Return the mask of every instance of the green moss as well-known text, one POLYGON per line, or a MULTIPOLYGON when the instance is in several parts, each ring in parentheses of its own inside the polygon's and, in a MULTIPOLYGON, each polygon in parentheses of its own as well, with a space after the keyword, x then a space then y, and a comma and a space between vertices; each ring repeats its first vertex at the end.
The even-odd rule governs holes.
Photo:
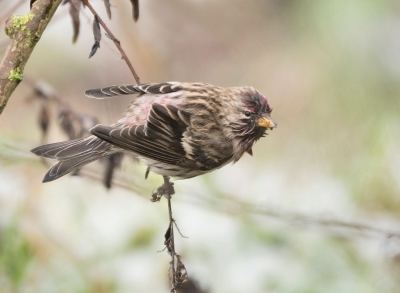
POLYGON ((35 16, 32 14, 30 13, 26 15, 18 15, 14 16, 12 20, 13 26, 14 29, 19 30, 26 30, 26 25, 29 21, 34 19, 35 16))
POLYGON ((8 36, 13 38, 14 36, 14 29, 12 28, 7 28, 6 33, 8 36))
POLYGON ((6 33, 11 39, 15 38, 15 33, 20 30, 22 31, 26 31, 28 36, 32 35, 31 34, 31 32, 29 29, 26 25, 29 21, 34 19, 35 16, 32 14, 28 14, 26 15, 19 15, 13 16, 12 21, 12 25, 6 29, 6 33))
POLYGON ((32 47, 36 44, 35 37, 32 37, 31 34, 30 30, 28 28, 27 33, 27 37, 25 42, 25 46, 28 47, 32 47))
POLYGON ((10 71, 10 74, 8 78, 11 81, 20 82, 23 78, 23 74, 22 70, 18 67, 10 71))
POLYGON ((34 46, 39 40, 41 36, 37 31, 33 37, 32 35, 32 42, 34 46))

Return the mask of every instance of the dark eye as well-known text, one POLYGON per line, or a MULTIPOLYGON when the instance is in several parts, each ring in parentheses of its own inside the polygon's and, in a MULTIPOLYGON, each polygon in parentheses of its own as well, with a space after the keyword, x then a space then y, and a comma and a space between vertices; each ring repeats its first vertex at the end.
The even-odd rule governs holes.
POLYGON ((250 117, 251 115, 252 114, 248 111, 245 111, 244 113, 246 117, 250 117))

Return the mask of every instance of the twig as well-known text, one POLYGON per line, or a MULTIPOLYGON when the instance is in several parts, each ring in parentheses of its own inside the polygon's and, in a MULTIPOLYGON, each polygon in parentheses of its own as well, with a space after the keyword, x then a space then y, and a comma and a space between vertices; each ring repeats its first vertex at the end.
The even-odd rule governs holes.
MULTIPOLYGON (((176 226, 179 233, 180 233, 178 226, 177 227, 174 218, 173 220, 172 214, 171 197, 166 196, 168 200, 169 222, 170 220, 169 226, 165 235, 165 244, 169 254, 171 255, 171 260, 169 268, 169 276, 171 287, 171 293, 176 293, 176 289, 181 286, 184 282, 188 281, 188 277, 187 272, 185 266, 181 260, 180 255, 176 253, 175 249, 174 236, 174 225, 176 226)), ((170 184, 168 181, 169 179, 168 177, 164 177, 164 179, 167 178, 167 182, 170 184)))
POLYGON ((165 234, 165 239, 164 243, 166 246, 168 252, 171 256, 171 260, 169 268, 169 277, 171 285, 171 293, 175 293, 177 288, 181 285, 188 280, 186 269, 184 265, 181 260, 180 256, 176 253, 175 249, 174 236, 174 224, 177 228, 178 232, 182 235, 177 227, 172 215, 172 210, 171 197, 175 192, 173 184, 170 180, 168 176, 163 176, 164 182, 156 191, 152 193, 151 198, 151 202, 156 202, 160 201, 163 196, 168 199, 169 223, 168 228, 165 234))
POLYGON ((174 221, 172 217, 171 197, 170 197, 166 200, 168 200, 168 204, 169 220, 170 221, 166 236, 166 245, 168 249, 168 251, 171 256, 170 269, 169 275, 171 286, 171 293, 175 293, 176 279, 175 263, 175 259, 176 251, 175 253, 174 232, 174 221), (169 234, 169 237, 167 237, 167 234, 169 234))
POLYGON ((200 206, 202 205, 219 211, 223 211, 236 216, 241 213, 252 215, 258 215, 275 219, 290 225, 302 226, 306 227, 311 226, 316 226, 334 229, 341 229, 364 236, 372 237, 373 236, 395 237, 400 238, 400 231, 386 229, 372 226, 367 224, 350 222, 321 216, 317 215, 313 216, 294 212, 286 211, 277 208, 269 207, 258 204, 242 201, 237 199, 233 196, 227 195, 220 196, 217 200, 204 194, 192 194, 191 192, 192 198, 187 197, 183 198, 184 201, 193 205, 200 206))
POLYGON ((126 54, 121 46, 120 42, 112 33, 107 26, 94 9, 90 4, 88 0, 83 0, 85 4, 93 14, 98 20, 100 24, 104 29, 109 37, 114 43, 120 52, 123 58, 127 64, 131 72, 132 73, 137 84, 140 84, 140 79, 133 67, 131 63, 126 54))
POLYGON ((22 81, 24 68, 35 46, 39 40, 59 5, 60 5, 61 0, 37 0, 33 5, 29 14, 21 16, 10 17, 6 23, 6 31, 8 35, 12 40, 11 44, 8 47, 3 59, 0 64, 0 115, 3 111, 11 95, 21 81, 22 81))

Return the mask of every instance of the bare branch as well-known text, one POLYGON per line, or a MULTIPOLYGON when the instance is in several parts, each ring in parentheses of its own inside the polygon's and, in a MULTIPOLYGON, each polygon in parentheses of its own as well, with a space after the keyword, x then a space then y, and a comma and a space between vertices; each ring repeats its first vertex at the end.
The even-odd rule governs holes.
POLYGON ((127 56, 125 52, 121 46, 120 42, 113 34, 107 26, 94 9, 91 5, 88 0, 83 0, 85 5, 87 6, 92 13, 97 19, 100 24, 104 29, 106 32, 108 36, 114 43, 120 52, 122 57, 125 61, 134 77, 137 84, 140 84, 140 79, 133 67, 127 56))
POLYGON ((180 233, 179 228, 177 227, 172 215, 172 207, 171 200, 172 196, 175 192, 173 184, 168 176, 163 176, 164 182, 152 195, 150 200, 153 202, 159 202, 163 196, 168 199, 169 224, 167 230, 165 234, 165 239, 164 243, 168 252, 171 256, 171 259, 169 269, 169 276, 171 287, 170 293, 176 293, 176 289, 188 280, 186 269, 184 265, 181 260, 180 255, 177 254, 175 250, 174 229, 174 225, 176 226, 179 233, 180 233))
POLYGON ((21 81, 22 81, 24 68, 36 44, 39 40, 55 12, 61 1, 62 0, 38 0, 34 3, 30 12, 26 15, 17 15, 9 18, 6 22, 6 33, 12 40, 6 51, 5 55, 0 64, 0 115, 6 106, 10 96, 21 81))
POLYGON ((393 237, 400 238, 400 230, 392 230, 374 226, 367 224, 354 222, 350 222, 320 215, 313 216, 306 214, 293 212, 278 208, 257 204, 251 202, 239 200, 233 196, 226 194, 220 196, 216 199, 203 194, 196 194, 192 192, 190 198, 186 197, 181 200, 196 206, 202 206, 208 208, 212 208, 217 211, 223 211, 235 216, 239 214, 256 215, 271 218, 292 226, 300 226, 305 228, 314 227, 318 227, 323 228, 324 232, 345 234, 356 235, 366 237, 383 237, 388 238, 393 237))

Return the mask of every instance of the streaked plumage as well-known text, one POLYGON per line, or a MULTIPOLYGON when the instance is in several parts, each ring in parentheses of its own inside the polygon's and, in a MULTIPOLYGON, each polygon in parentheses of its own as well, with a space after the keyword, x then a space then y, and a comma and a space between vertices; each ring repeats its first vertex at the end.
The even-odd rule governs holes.
POLYGON ((59 160, 45 175, 43 182, 52 181, 91 162, 121 150, 134 152, 148 166, 150 171, 166 176, 170 176, 180 179, 191 178, 215 170, 229 163, 238 161, 245 152, 252 154, 252 144, 264 135, 267 130, 277 126, 270 118, 271 109, 266 98, 252 87, 239 87, 225 88, 203 83, 190 83, 168 82, 168 83, 116 86, 85 91, 87 96, 95 98, 105 98, 119 95, 138 94, 122 118, 112 126, 98 125, 89 130, 93 134, 86 138, 50 144, 35 148, 31 151, 40 156, 59 160))

